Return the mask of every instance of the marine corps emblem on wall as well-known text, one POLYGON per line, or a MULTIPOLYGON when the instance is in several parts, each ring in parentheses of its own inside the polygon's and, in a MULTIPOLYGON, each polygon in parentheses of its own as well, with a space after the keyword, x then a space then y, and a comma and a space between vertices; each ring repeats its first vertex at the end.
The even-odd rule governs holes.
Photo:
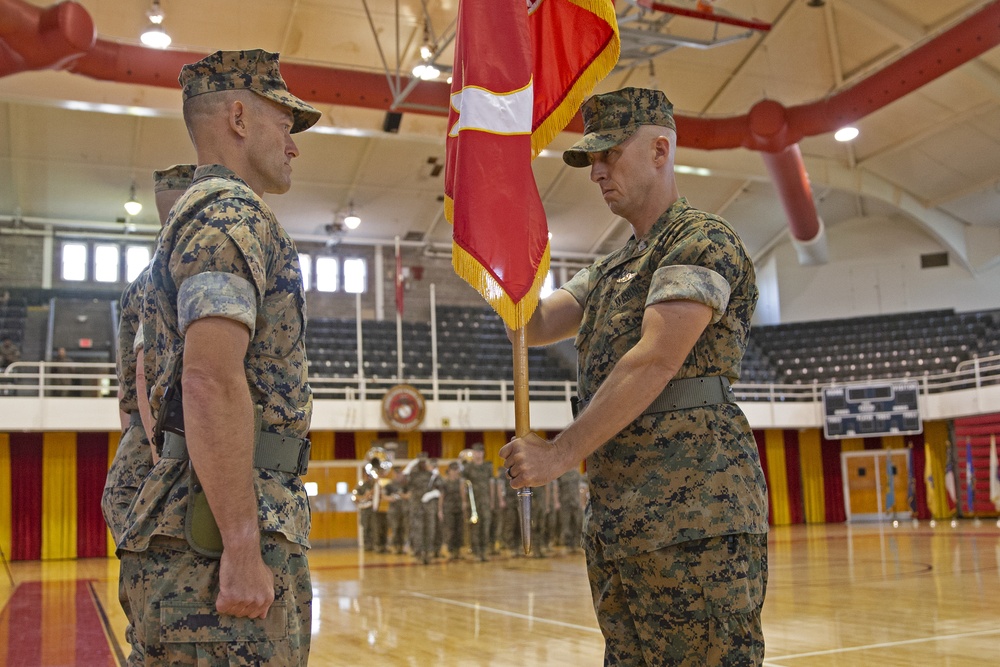
POLYGON ((422 422, 425 412, 425 401, 422 395, 415 387, 408 385, 397 385, 389 390, 385 395, 382 401, 382 411, 383 419, 388 426, 399 431, 409 431, 417 428, 422 422))

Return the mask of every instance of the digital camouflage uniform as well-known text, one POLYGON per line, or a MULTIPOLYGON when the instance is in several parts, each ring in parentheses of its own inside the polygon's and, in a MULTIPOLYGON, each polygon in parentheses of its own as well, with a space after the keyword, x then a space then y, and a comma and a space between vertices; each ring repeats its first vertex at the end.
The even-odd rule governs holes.
POLYGON ((485 558, 490 548, 489 542, 490 526, 492 519, 492 504, 491 497, 493 488, 494 470, 492 462, 486 460, 481 463, 466 463, 461 476, 472 483, 473 495, 478 516, 478 523, 471 525, 471 533, 470 540, 473 553, 481 559, 485 558))
MULTIPOLYGON (((117 546, 125 532, 127 515, 142 480, 153 466, 151 448, 139 416, 136 383, 136 355, 134 343, 140 320, 142 292, 148 272, 144 269, 134 281, 127 286, 123 293, 120 304, 120 315, 117 344, 117 375, 119 386, 119 409, 130 417, 129 423, 121 436, 107 476, 101 500, 102 513, 117 546)), ((133 614, 126 592, 124 579, 119 576, 119 598, 128 622, 125 633, 130 645, 136 646, 133 614)))
POLYGON ((502 513, 502 534, 501 538, 504 546, 517 556, 523 555, 523 549, 521 543, 519 511, 519 503, 517 495, 517 490, 513 488, 507 478, 505 469, 504 474, 497 477, 497 483, 501 485, 500 492, 503 496, 505 504, 502 513))
POLYGON ((580 488, 582 477, 578 468, 573 468, 565 473, 556 480, 560 506, 559 511, 559 524, 562 536, 562 544, 572 550, 580 549, 582 524, 582 510, 580 500, 580 488))
MULTIPOLYGON (((150 405, 156 418, 166 388, 180 379, 187 325, 203 317, 225 317, 245 324, 251 333, 244 366, 251 399, 261 412, 261 430, 294 438, 305 438, 311 417, 312 397, 306 376, 304 295, 296 247, 262 199, 236 174, 222 165, 202 165, 197 168, 192 185, 173 207, 151 263, 143 317, 143 339, 151 352, 150 405)), ((196 554, 185 541, 185 516, 192 482, 190 460, 162 458, 142 483, 120 546, 128 598, 137 614, 136 633, 143 650, 130 655, 130 664, 165 665, 179 664, 298 665, 307 662, 311 627, 311 591, 306 554, 310 524, 309 503, 299 475, 261 468, 253 468, 263 560, 274 572, 275 600, 265 619, 238 618, 216 613, 219 561, 196 554)), ((183 69, 180 80, 186 97, 219 90, 250 89, 274 100, 267 90, 313 111, 313 122, 320 113, 289 96, 278 71, 277 55, 260 51, 219 52, 183 69)), ((312 124, 293 108, 297 131, 312 124)))
POLYGON ((135 337, 140 321, 142 293, 148 273, 148 268, 142 271, 137 278, 126 287, 121 298, 117 346, 117 375, 119 386, 119 409, 130 416, 129 424, 122 434, 107 476, 101 502, 103 515, 117 545, 124 533, 126 516, 141 481, 153 466, 152 456, 147 436, 139 417, 136 384, 136 352, 134 348, 135 337))
MULTIPOLYGON (((595 607, 606 642, 605 665, 761 664, 764 646, 759 622, 766 584, 767 499, 765 482, 752 432, 740 407, 733 402, 641 415, 587 458, 591 497, 584 518, 584 544, 595 607)), ((663 213, 643 239, 631 239, 624 247, 580 271, 564 287, 584 309, 577 340, 580 399, 590 400, 621 358, 640 340, 645 307, 670 300, 691 300, 708 305, 714 313, 674 379, 721 375, 737 381, 758 293, 752 263, 735 231, 722 218, 693 209, 682 197, 663 213)), ((674 126, 672 122, 651 122, 663 93, 628 89, 589 100, 582 109, 589 134, 577 145, 600 151, 602 131, 632 123, 674 126)), ((572 148, 563 155, 567 163, 579 167, 579 156, 572 148)))
POLYGON ((437 484, 441 479, 437 476, 433 476, 431 471, 418 464, 408 473, 406 488, 410 495, 409 510, 410 523, 409 528, 410 543, 413 555, 424 563, 428 563, 434 547, 433 541, 437 516, 438 501, 434 499, 427 502, 422 501, 423 495, 437 488, 437 484))
POLYGON ((442 531, 447 544, 449 555, 452 559, 459 558, 464 536, 467 511, 463 502, 463 494, 467 494, 467 486, 462 478, 452 479, 447 477, 442 481, 443 503, 443 522, 442 531))
POLYGON ((407 531, 406 527, 407 515, 407 502, 403 495, 405 491, 403 478, 394 476, 393 480, 383 489, 390 501, 388 511, 388 528, 392 547, 395 553, 402 554, 406 541, 407 531))

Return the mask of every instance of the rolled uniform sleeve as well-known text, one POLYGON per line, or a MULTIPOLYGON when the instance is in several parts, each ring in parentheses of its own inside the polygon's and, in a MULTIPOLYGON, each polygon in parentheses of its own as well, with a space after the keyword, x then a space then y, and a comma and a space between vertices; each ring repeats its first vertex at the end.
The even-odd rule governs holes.
POLYGON ((568 281, 560 288, 570 293, 581 307, 585 307, 590 290, 590 270, 589 267, 580 270, 568 281))
POLYGON ((248 280, 233 274, 212 271, 193 275, 184 282, 178 293, 178 323, 181 334, 185 334, 191 323, 204 317, 222 317, 242 323, 249 328, 251 339, 255 333, 256 310, 256 293, 254 287, 248 280))
POLYGON ((700 266, 680 265, 660 266, 654 271, 646 301, 646 306, 673 300, 688 300, 704 304, 713 309, 712 324, 717 323, 725 313, 730 298, 730 285, 720 274, 710 269, 700 266))

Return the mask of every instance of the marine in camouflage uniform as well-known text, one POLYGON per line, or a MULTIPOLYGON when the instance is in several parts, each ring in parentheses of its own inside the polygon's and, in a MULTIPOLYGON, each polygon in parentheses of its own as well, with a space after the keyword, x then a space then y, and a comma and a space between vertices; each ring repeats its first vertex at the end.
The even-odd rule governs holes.
POLYGON ((519 510, 519 501, 517 495, 517 490, 510 485, 505 474, 496 478, 498 486, 498 498, 501 498, 499 512, 502 516, 502 525, 501 538, 503 545, 516 557, 523 556, 523 549, 521 544, 519 510))
MULTIPOLYGON (((119 389, 119 405, 125 426, 108 473, 101 501, 102 512, 116 545, 125 532, 127 514, 142 480, 153 466, 152 452, 146 431, 140 417, 137 389, 137 341, 141 347, 140 317, 143 291, 148 273, 148 266, 125 289, 121 298, 117 345, 117 374, 119 389)), ((168 169, 155 171, 153 176, 154 188, 158 201, 168 202, 167 210, 188 187, 194 172, 194 165, 177 165, 168 169)), ((119 578, 119 597, 128 622, 125 635, 131 645, 135 643, 132 613, 127 597, 123 580, 119 578)), ((161 223, 166 220, 165 210, 161 214, 161 223)))
POLYGON ((454 561, 460 558, 465 529, 465 521, 469 512, 465 480, 461 479, 460 468, 458 462, 453 462, 448 465, 447 472, 441 488, 443 496, 441 529, 447 543, 449 559, 454 561))
POLYGON ((429 563, 434 546, 434 535, 439 506, 437 497, 424 503, 423 495, 439 489, 440 477, 433 474, 426 457, 419 457, 407 473, 406 489, 409 494, 409 514, 410 520, 409 531, 411 550, 416 559, 425 564, 429 563))
POLYGON ((305 357, 305 302, 296 247, 260 196, 264 192, 283 193, 290 185, 289 161, 299 153, 289 134, 306 129, 318 120, 319 112, 290 95, 278 71, 277 54, 255 51, 218 52, 182 69, 180 77, 185 103, 185 118, 200 160, 192 184, 171 212, 150 266, 143 312, 143 339, 149 354, 150 406, 155 418, 165 411, 164 394, 183 384, 185 450, 166 451, 140 487, 121 542, 123 578, 136 619, 136 638, 129 664, 305 665, 308 658, 311 618, 311 587, 306 554, 310 521, 308 500, 300 477, 312 407, 305 357), (218 526, 222 554, 213 548, 203 497, 218 526), (264 457, 257 442, 271 444, 273 458, 264 457))
POLYGON ((462 477, 470 481, 472 485, 474 499, 478 516, 478 522, 470 526, 470 540, 473 553, 482 561, 487 560, 487 554, 490 549, 490 527, 492 522, 494 490, 494 470, 492 462, 484 461, 484 444, 476 443, 472 446, 473 454, 473 462, 465 464, 462 473, 462 477))
POLYGON ((572 552, 578 551, 581 543, 582 519, 582 509, 580 499, 580 488, 582 481, 582 477, 578 468, 573 468, 560 476, 556 482, 557 486, 556 496, 562 545, 572 552))
POLYGON ((394 553, 399 554, 403 553, 407 535, 407 499, 405 495, 405 478, 400 469, 394 469, 392 481, 383 489, 389 502, 388 515, 388 528, 390 536, 390 540, 394 553))
POLYGON ((563 154, 569 166, 588 167, 611 210, 630 221, 636 234, 624 247, 584 269, 541 305, 527 331, 530 344, 541 344, 576 334, 580 397, 585 405, 573 424, 549 443, 531 434, 502 448, 515 487, 544 483, 578 464, 581 455, 586 455, 591 497, 584 518, 584 545, 595 608, 606 642, 605 665, 761 665, 764 649, 760 618, 767 578, 767 500, 765 483, 751 429, 727 386, 737 379, 758 294, 752 263, 734 230, 721 218, 693 209, 678 193, 672 170, 676 136, 671 105, 660 91, 628 88, 590 98, 584 105, 585 137, 563 154))

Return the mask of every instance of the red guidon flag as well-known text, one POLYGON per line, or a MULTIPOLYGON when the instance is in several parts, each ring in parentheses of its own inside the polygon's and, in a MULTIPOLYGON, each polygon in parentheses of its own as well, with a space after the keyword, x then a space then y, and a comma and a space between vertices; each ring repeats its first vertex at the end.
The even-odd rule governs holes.
POLYGON ((520 328, 530 319, 549 268, 548 230, 530 162, 565 126, 597 82, 613 68, 620 52, 613 0, 460 0, 447 141, 445 213, 453 225, 453 264, 457 274, 477 289, 511 328, 520 328))

